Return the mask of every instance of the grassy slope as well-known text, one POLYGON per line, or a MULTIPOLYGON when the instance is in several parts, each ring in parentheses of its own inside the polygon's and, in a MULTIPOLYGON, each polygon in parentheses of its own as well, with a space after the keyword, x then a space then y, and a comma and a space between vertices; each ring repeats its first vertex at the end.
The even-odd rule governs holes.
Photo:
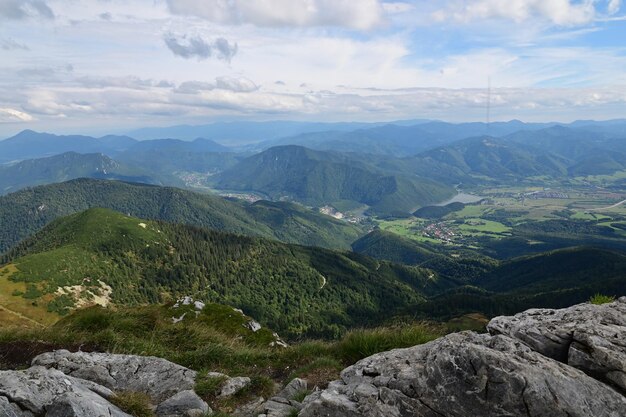
POLYGON ((305 377, 311 386, 325 387, 328 382, 338 378, 340 370, 362 358, 381 351, 424 343, 445 334, 443 326, 412 322, 401 326, 352 331, 336 342, 309 341, 292 344, 286 348, 269 346, 274 339, 272 330, 264 328, 255 333, 241 325, 250 319, 233 311, 231 307, 209 303, 197 317, 190 311, 181 322, 174 324, 171 317, 179 317, 185 309, 174 309, 170 304, 135 308, 104 309, 92 308, 79 311, 46 329, 26 330, 0 330, 0 369, 27 367, 34 356, 45 351, 63 348, 74 350, 93 351, 159 356, 199 371, 196 391, 206 399, 214 410, 232 412, 235 406, 262 396, 268 398, 272 395, 275 383, 283 385, 294 377, 305 377), (232 399, 219 401, 214 396, 221 383, 206 377, 207 371, 218 371, 233 376, 247 376, 252 378, 251 387, 232 399))

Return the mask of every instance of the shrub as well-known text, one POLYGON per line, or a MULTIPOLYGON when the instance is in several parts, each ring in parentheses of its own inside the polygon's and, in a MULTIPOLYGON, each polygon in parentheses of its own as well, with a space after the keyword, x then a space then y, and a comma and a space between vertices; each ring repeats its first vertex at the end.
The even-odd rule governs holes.
POLYGON ((592 304, 599 305, 609 303, 615 301, 615 297, 613 296, 609 296, 598 293, 589 298, 591 299, 588 301, 592 304))
POLYGON ((82 331, 95 332, 107 329, 113 323, 111 312, 99 307, 92 307, 76 313, 76 314, 71 322, 71 327, 76 330, 82 331))

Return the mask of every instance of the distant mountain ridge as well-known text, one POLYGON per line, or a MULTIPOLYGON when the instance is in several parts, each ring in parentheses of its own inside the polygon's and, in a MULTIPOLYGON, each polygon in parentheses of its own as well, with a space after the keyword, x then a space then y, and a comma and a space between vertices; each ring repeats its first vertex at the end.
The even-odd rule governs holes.
POLYGON ((152 151, 173 152, 231 152, 229 148, 211 140, 197 137, 192 141, 185 141, 177 139, 158 139, 146 141, 139 141, 127 136, 121 136, 109 135, 98 138, 79 135, 57 135, 25 130, 12 137, 0 141, 0 164, 16 161, 46 157, 61 154, 66 152, 87 153, 101 153, 114 158, 126 152, 132 153, 152 151))
POLYGON ((19 160, 38 158, 60 154, 67 152, 86 153, 97 153, 112 154, 133 145, 137 142, 130 137, 120 136, 105 136, 101 138, 94 138, 89 136, 73 135, 61 136, 45 133, 36 132, 31 130, 25 130, 10 138, 0 141, 0 163, 4 163, 19 160))

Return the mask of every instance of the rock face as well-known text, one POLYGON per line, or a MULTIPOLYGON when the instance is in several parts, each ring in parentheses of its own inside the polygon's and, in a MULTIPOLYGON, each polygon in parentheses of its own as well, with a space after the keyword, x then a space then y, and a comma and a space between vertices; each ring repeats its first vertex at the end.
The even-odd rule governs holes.
POLYGON ((494 318, 488 325, 488 329, 491 334, 502 334, 520 340, 537 352, 581 370, 594 377, 612 384, 626 393, 626 296, 614 302, 602 305, 582 304, 561 310, 543 309, 531 309, 511 317, 505 316, 494 318))
POLYGON ((15 417, 37 416, 54 417, 89 417, 93 416, 132 417, 107 401, 113 394, 109 389, 67 375, 57 370, 36 366, 24 371, 0 371, 0 416, 15 417))
POLYGON ((161 358, 130 355, 121 355, 101 353, 70 352, 65 349, 39 355, 33 360, 32 364, 56 369, 67 375, 91 381, 115 391, 132 391, 146 393, 155 403, 159 403, 182 391, 192 390, 195 384, 196 372, 161 358))
POLYGON ((310 395, 304 401, 300 417, 410 417, 518 416, 569 417, 626 417, 626 398, 621 391, 626 363, 624 359, 626 307, 626 297, 613 303, 599 306, 585 304, 561 310, 530 310, 513 317, 498 317, 488 325, 491 335, 468 332, 453 334, 423 345, 381 353, 367 358, 344 370, 339 381, 332 382, 327 389, 310 395))

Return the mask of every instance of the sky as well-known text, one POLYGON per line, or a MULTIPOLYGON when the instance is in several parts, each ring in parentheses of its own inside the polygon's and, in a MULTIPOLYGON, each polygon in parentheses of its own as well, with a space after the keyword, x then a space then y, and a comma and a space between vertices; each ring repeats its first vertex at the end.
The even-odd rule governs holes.
POLYGON ((603 120, 626 117, 626 7, 621 0, 127 0, 0 0, 0 135, 6 136, 27 128, 51 132, 99 134, 123 132, 137 127, 208 123, 229 120, 387 121, 405 119, 436 119, 452 121, 486 121, 489 102, 489 120, 568 121, 579 119, 603 120))

